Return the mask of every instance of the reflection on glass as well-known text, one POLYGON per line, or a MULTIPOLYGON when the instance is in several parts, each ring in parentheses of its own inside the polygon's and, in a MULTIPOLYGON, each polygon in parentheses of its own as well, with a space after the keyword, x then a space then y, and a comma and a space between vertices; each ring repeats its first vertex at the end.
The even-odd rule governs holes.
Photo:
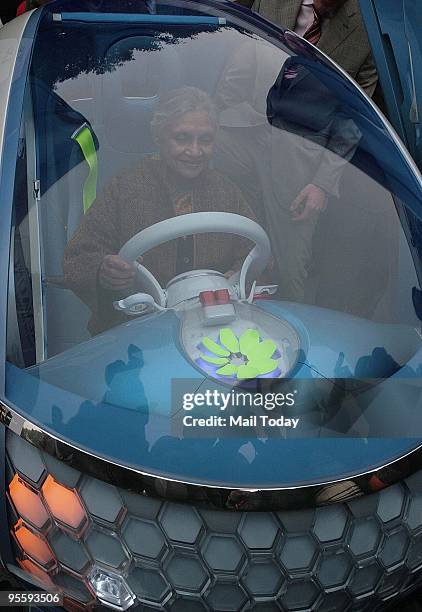
MULTIPOLYGON (((305 482, 353 472, 401 453, 417 442, 375 441, 375 437, 417 436, 421 433, 419 409, 420 346, 417 287, 420 253, 409 245, 419 229, 417 180, 381 119, 349 81, 320 55, 296 39, 252 31, 247 23, 193 23, 183 5, 184 24, 42 22, 27 87, 28 104, 21 130, 26 143, 17 161, 11 263, 11 297, 8 315, 8 395, 50 429, 81 445, 123 463, 191 479, 251 483, 305 482), (183 411, 172 395, 172 380, 187 381, 189 394, 207 385, 240 389, 267 380, 276 390, 289 382, 299 394, 291 417, 302 419, 296 432, 282 430, 267 438, 255 425, 226 438, 218 429, 203 438, 173 427, 183 411), (35 154, 40 171, 41 197, 35 205, 29 197, 35 154), (337 436, 353 438, 340 449, 328 438, 337 436), (56 54, 45 62, 52 44, 56 54)), ((156 4, 157 15, 179 13, 176 5, 156 4)))

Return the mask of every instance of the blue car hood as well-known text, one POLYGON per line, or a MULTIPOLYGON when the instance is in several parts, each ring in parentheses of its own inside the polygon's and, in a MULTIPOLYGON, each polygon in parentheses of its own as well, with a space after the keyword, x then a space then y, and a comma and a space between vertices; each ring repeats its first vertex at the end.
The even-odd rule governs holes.
MULTIPOLYGON (((407 369, 396 369, 376 392, 357 376, 359 357, 371 356, 373 367, 389 367, 377 342, 386 338, 385 325, 362 329, 362 321, 333 312, 299 305, 287 307, 268 301, 261 307, 272 314, 289 319, 300 331, 303 347, 292 383, 301 398, 289 416, 301 419, 300 427, 271 437, 259 436, 253 428, 235 436, 182 436, 173 425, 182 418, 183 408, 175 399, 172 381, 183 381, 185 392, 196 393, 215 385, 186 356, 180 343, 180 320, 172 311, 131 321, 92 339, 29 370, 22 370, 8 364, 7 379, 7 395, 27 418, 72 445, 113 462, 146 472, 189 482, 207 483, 238 487, 271 487, 320 482, 362 472, 398 457, 418 445, 417 431, 422 432, 422 420, 419 416, 419 385, 415 385, 418 355, 409 360, 407 369), (360 399, 350 407, 352 396, 341 387, 345 380, 352 381, 360 399), (397 426, 398 410, 402 416, 402 428, 397 426)), ((391 330, 389 351, 410 345, 403 328, 391 330)), ((361 375, 372 377, 367 359, 361 375)))

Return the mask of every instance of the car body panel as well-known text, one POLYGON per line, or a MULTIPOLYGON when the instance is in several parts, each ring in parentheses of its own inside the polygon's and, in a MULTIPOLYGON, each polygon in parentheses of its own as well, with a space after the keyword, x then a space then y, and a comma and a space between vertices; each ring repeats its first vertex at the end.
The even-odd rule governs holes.
MULTIPOLYGON (((29 370, 8 366, 8 385, 6 396, 30 420, 50 433, 86 450, 121 464, 189 480, 233 483, 237 472, 237 486, 256 486, 259 476, 262 486, 283 486, 345 476, 387 463, 417 447, 419 443, 417 418, 392 431, 390 422, 378 430, 380 436, 390 435, 392 439, 376 440, 377 430, 365 431, 366 423, 361 423, 356 440, 345 440, 340 453, 338 441, 328 438, 344 435, 344 423, 336 423, 330 432, 326 422, 314 424, 309 430, 323 439, 317 441, 326 460, 314 461, 310 470, 307 457, 315 440, 279 440, 281 451, 269 445, 286 463, 257 462, 252 468, 241 460, 243 472, 231 461, 241 446, 238 442, 227 445, 227 453, 212 455, 204 451, 201 461, 191 462, 196 444, 188 444, 183 452, 184 465, 177 450, 173 455, 163 443, 152 456, 149 447, 168 435, 172 405, 169 389, 163 391, 162 378, 178 377, 193 380, 200 388, 206 378, 187 360, 178 342, 177 322, 169 312, 165 317, 133 321, 80 345, 29 370), (148 337, 154 347, 142 346, 142 357, 135 339, 148 337), (158 344, 160 337, 152 322, 156 322, 162 333, 164 352, 158 344), (147 425, 153 429, 150 441, 146 439, 143 429, 147 425), (299 453, 292 452, 297 443, 308 449, 299 453), (334 455, 338 458, 335 465, 328 459, 334 455), (160 423, 164 415, 167 419, 164 429, 160 423), (227 465, 233 465, 234 471, 230 473, 227 465), (118 426, 120 433, 112 436, 118 426), (114 367, 118 376, 112 376, 114 367), (144 369, 142 380, 138 375, 144 369)), ((412 328, 398 326, 385 335, 385 328, 343 315, 302 306, 291 312, 299 320, 311 340, 296 377, 304 381, 321 382, 328 397, 338 387, 338 379, 360 379, 355 370, 362 357, 377 362, 374 350, 381 348, 395 364, 396 370, 388 372, 400 378, 400 368, 414 357, 413 374, 418 370, 420 356, 415 356, 418 337, 412 328)), ((405 201, 414 215, 420 214, 421 177, 393 131, 350 78, 318 51, 292 34, 286 40, 295 51, 298 63, 308 68, 328 87, 333 87, 357 124, 366 135, 362 148, 367 157, 377 159, 382 148, 381 162, 390 182, 389 188, 405 201)), ((81 10, 81 4, 61 1, 35 13, 51 17, 51 12, 64 9, 72 13, 81 10)), ((268 27, 266 22, 242 10, 239 12, 252 27, 268 27)), ((285 309, 268 303, 261 306, 277 316, 286 317, 285 309)), ((211 2, 211 8, 237 12, 229 3, 211 2)), ((383 396, 366 399, 378 415, 383 396)), ((349 434, 358 421, 354 415, 346 428, 349 434)), ((394 403, 389 406, 389 415, 394 419, 394 403)), ((368 378, 375 378, 370 367, 366 371, 368 378)), ((17 158, 12 151, 10 164, 17 158)), ((369 175, 374 169, 364 167, 369 175)), ((377 174, 373 180, 383 181, 377 174)), ((7 266, 6 257, 1 264, 7 266)), ((413 378, 408 370, 406 377, 413 378)))
MULTIPOLYGON (((0 44, 2 51, 1 65, 0 114, 0 188, 2 195, 1 209, 2 219, 0 226, 0 243, 5 244, 10 244, 10 230, 15 169, 17 155, 24 94, 29 64, 38 19, 33 12, 25 14, 0 29, 0 44)), ((0 310, 0 334, 6 338, 6 315, 8 288, 9 258, 3 256, 0 260, 0 290, 4 300, 3 306, 0 310)), ((0 346, 0 393, 3 394, 5 381, 4 374, 5 351, 6 347, 3 342, 0 346)))
POLYGON ((1 67, 0 78, 0 153, 3 149, 3 144, 7 113, 12 82, 17 61, 18 50, 21 44, 23 33, 30 17, 30 12, 14 20, 8 25, 3 27, 0 33, 0 63, 1 67))
MULTIPOLYGON (((303 418, 304 427, 298 432, 260 438, 251 426, 245 435, 183 436, 175 425, 183 412, 170 386, 172 378, 187 382, 188 392, 204 391, 217 383, 189 356, 183 336, 183 309, 135 318, 88 340, 81 340, 28 368, 6 363, 2 352, 0 368, 6 367, 6 394, 0 388, 0 420, 10 418, 7 445, 3 444, 5 428, 0 422, 0 488, 8 493, 0 496, 0 516, 9 516, 0 526, 0 549, 3 554, 16 544, 7 569, 24 581, 40 574, 39 565, 24 566, 21 559, 32 554, 16 537, 23 522, 32 520, 13 495, 12 482, 19 482, 49 515, 48 533, 31 527, 32 535, 51 545, 55 558, 44 574, 44 591, 55 585, 66 595, 66 609, 78 609, 104 602, 90 570, 98 564, 102 574, 134 587, 140 607, 183 609, 238 609, 257 606, 309 609, 345 609, 375 597, 388 601, 417 577, 409 575, 418 559, 419 508, 419 476, 368 497, 364 496, 389 485, 420 468, 422 421, 420 378, 422 358, 408 283, 404 318, 385 325, 327 309, 272 300, 257 301, 251 306, 258 314, 289 323, 301 341, 291 380, 276 379, 276 384, 297 386, 301 398, 290 415, 303 418), (356 572, 356 560, 363 559, 355 535, 359 529, 365 541, 369 525, 378 525, 376 537, 356 572), (66 520, 53 502, 67 500, 82 511, 83 521, 66 520), (351 592, 368 568, 378 570, 362 590, 351 592), (220 605, 209 596, 220 587, 220 605), (47 493, 53 482, 56 499, 47 493), (398 581, 390 573, 399 566, 398 581), (325 509, 314 506, 336 504, 325 509)), ((405 150, 368 100, 341 71, 315 52, 323 77, 337 82, 362 125, 368 124, 363 163, 381 157, 391 183, 385 188, 404 200, 413 215, 420 215, 421 180, 405 150)), ((0 175, 3 216, 3 245, 9 245, 12 194, 23 97, 22 81, 10 101, 7 123, 8 159, 0 175)), ((205 2, 214 11, 224 8, 234 16, 242 14, 258 32, 265 22, 224 2, 205 2)), ((36 15, 48 14, 58 6, 71 11, 84 10, 83 0, 57 2, 36 15)), ((23 53, 22 71, 14 76, 26 76, 33 31, 17 53, 23 53)), ((6 247, 1 257, 2 288, 6 288, 9 259, 6 247)), ((7 291, 0 292, 0 318, 6 318, 7 291)), ((138 0, 121 0, 122 10, 137 10, 138 0)), ((376 169, 364 167, 373 180, 383 182, 376 169)), ((227 382, 217 381, 220 388, 230 388, 227 382)), ((283 36, 275 26, 272 35, 283 36)))
MULTIPOLYGON (((419 402, 420 389, 416 377, 422 354, 416 354, 418 337, 414 330, 401 326, 391 329, 327 310, 293 304, 287 305, 263 301, 262 309, 289 322, 299 331, 303 348, 296 371, 287 383, 298 395, 297 405, 287 413, 302 420, 300 431, 265 440, 254 429, 219 438, 211 432, 203 437, 189 436, 180 425, 184 413, 179 395, 169 381, 183 381, 183 393, 203 393, 208 388, 225 392, 231 388, 206 378, 199 368, 191 364, 179 341, 179 319, 171 312, 135 320, 120 326, 25 371, 9 364, 7 372, 7 395, 22 415, 53 435, 106 460, 138 470, 183 481, 228 486, 275 487, 321 483, 339 476, 346 477, 391 461, 417 447, 422 430, 420 412, 412 407, 419 402), (394 361, 392 353, 400 363, 410 362, 406 369, 396 367, 393 376, 373 391, 374 379, 385 377, 385 370, 394 361), (316 417, 314 401, 325 403, 326 418, 316 417), (250 443, 255 459, 247 461, 240 450, 250 443), (343 388, 345 380, 357 382, 350 392, 343 388), (267 461, 270 455, 279 457, 277 462, 267 461), (309 454, 315 458, 309 463, 309 454)), ((204 408, 197 416, 207 417, 217 411, 204 408)), ((272 390, 285 392, 285 388, 272 386, 272 390)))
MULTIPOLYGON (((37 20, 33 18, 31 11, 0 28, 0 191, 2 195, 0 207, 2 221, 0 225, 0 240, 3 245, 10 244, 10 227, 15 165, 18 146, 21 112, 27 73, 37 20), (16 112, 16 108, 21 110, 16 112)), ((9 256, 4 255, 0 260, 0 291, 3 297, 0 312, 0 335, 6 339, 6 316, 8 288, 9 256)), ((5 564, 11 562, 13 558, 11 549, 10 534, 5 521, 1 521, 0 532, 0 563, 5 564)), ((5 490, 5 437, 6 431, 4 425, 0 423, 0 488, 5 490)), ((4 396, 6 341, 0 344, 0 397, 4 396)), ((0 516, 6 516, 6 500, 4 494, 0 498, 0 516)))

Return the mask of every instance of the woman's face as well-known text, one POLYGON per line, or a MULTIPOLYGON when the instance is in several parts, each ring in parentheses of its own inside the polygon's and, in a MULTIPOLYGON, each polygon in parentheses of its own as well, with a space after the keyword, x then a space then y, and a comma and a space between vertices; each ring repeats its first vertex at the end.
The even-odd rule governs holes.
POLYGON ((185 179, 193 179, 199 176, 208 166, 213 154, 216 129, 206 111, 190 111, 173 120, 162 138, 160 150, 161 156, 168 166, 185 179))

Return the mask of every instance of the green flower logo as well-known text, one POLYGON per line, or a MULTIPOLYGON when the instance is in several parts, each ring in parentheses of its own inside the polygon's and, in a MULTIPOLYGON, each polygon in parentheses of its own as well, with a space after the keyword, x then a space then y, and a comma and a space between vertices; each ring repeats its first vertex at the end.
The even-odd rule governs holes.
POLYGON ((275 343, 268 339, 261 341, 258 331, 253 329, 248 329, 238 338, 230 328, 222 328, 219 334, 219 343, 208 337, 203 338, 200 346, 202 350, 198 363, 203 366, 208 365, 217 376, 236 378, 240 380, 256 378, 271 374, 275 377, 279 375, 278 363, 279 354, 275 343), (275 354, 278 354, 278 358, 274 358, 275 354))

